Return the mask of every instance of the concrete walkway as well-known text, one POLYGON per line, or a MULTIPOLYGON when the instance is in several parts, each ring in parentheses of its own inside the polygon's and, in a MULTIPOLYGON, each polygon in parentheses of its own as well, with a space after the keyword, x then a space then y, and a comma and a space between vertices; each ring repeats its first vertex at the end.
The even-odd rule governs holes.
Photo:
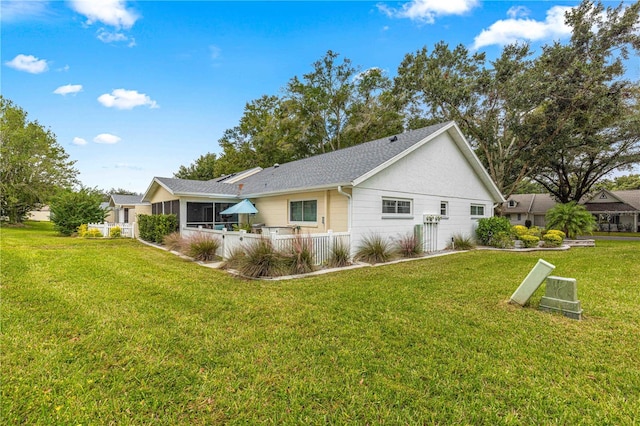
POLYGON ((640 241, 640 236, 636 237, 622 236, 617 236, 614 234, 610 235, 602 236, 601 235, 593 236, 578 236, 577 239, 584 239, 603 240, 607 240, 630 241, 640 241))

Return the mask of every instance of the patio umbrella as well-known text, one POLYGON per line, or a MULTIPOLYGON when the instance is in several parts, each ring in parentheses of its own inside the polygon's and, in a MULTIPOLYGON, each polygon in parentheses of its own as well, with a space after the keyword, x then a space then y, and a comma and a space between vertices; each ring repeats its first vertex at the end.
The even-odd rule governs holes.
POLYGON ((254 206, 248 199, 244 199, 244 200, 228 208, 220 213, 221 214, 229 215, 232 214, 254 214, 259 212, 254 206))

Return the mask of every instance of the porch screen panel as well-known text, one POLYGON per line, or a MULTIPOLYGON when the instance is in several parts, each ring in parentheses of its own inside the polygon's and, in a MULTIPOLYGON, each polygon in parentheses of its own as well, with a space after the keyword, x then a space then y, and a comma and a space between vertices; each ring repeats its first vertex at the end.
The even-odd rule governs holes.
POLYGON ((171 208, 172 214, 174 214, 176 215, 178 224, 180 223, 180 204, 179 200, 175 200, 171 201, 171 208))

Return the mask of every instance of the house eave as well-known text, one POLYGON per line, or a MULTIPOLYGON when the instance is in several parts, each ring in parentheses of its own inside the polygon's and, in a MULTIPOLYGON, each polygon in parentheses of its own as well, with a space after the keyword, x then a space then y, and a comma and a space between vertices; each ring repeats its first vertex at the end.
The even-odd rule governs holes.
POLYGON ((242 198, 260 198, 283 195, 299 193, 310 192, 335 189, 339 186, 346 187, 351 187, 356 185, 352 182, 338 182, 329 184, 310 187, 292 188, 292 189, 272 191, 251 193, 242 194, 242 198))

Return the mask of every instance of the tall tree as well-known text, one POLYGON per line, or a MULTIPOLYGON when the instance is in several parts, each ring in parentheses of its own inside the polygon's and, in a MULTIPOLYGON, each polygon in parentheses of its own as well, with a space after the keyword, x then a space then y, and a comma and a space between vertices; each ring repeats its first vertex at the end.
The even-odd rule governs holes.
POLYGON ((372 68, 362 71, 347 58, 338 63, 339 54, 329 50, 323 58, 314 63, 312 72, 304 74, 302 78, 295 77, 290 80, 285 89, 284 102, 288 119, 288 128, 293 137, 294 149, 298 158, 336 150, 402 131, 403 119, 398 106, 390 92, 392 85, 390 80, 380 68, 372 68))
POLYGON ((188 166, 183 166, 181 165, 176 173, 174 173, 174 177, 182 179, 199 180, 209 180, 215 178, 217 170, 216 165, 216 154, 208 153, 199 157, 192 163, 188 166))
POLYGON ((532 105, 526 94, 529 84, 527 71, 531 68, 530 51, 528 45, 510 45, 505 47, 500 57, 488 63, 483 52, 471 53, 466 47, 459 45, 452 49, 444 42, 439 42, 430 54, 426 47, 415 53, 406 55, 399 68, 395 83, 394 92, 404 106, 409 124, 413 128, 433 123, 452 120, 457 122, 483 162, 492 178, 502 193, 507 196, 515 191, 522 180, 533 167, 536 159, 532 147, 532 139, 521 134, 517 130, 522 113, 531 109, 532 105))
POLYGON ((572 29, 572 37, 568 44, 555 43, 545 47, 535 66, 534 72, 536 84, 532 93, 537 99, 538 107, 524 118, 526 131, 547 146, 540 156, 546 160, 534 178, 561 202, 578 201, 591 190, 600 179, 614 170, 627 168, 640 161, 640 83, 625 78, 625 62, 631 53, 640 53, 640 2, 631 5, 605 8, 602 4, 585 1, 567 13, 566 22, 572 29))
POLYGON ((624 79, 624 60, 640 47, 638 28, 638 2, 627 7, 605 8, 600 4, 586 0, 567 14, 566 22, 572 29, 572 38, 568 44, 555 43, 544 47, 541 56, 532 59, 528 45, 509 45, 504 48, 500 57, 488 64, 483 53, 471 53, 461 45, 452 50, 444 43, 438 43, 430 54, 425 49, 406 56, 399 68, 395 84, 395 94, 403 101, 410 126, 426 124, 434 121, 455 120, 466 134, 500 190, 507 196, 517 191, 523 179, 534 179, 560 201, 578 200, 590 190, 595 182, 613 170, 623 168, 639 161, 638 137, 640 128, 638 84, 624 79))
POLYGON ((598 182, 594 187, 597 190, 603 189, 612 190, 635 190, 640 189, 640 174, 632 174, 628 175, 618 176, 612 179, 604 179, 598 182))
POLYGON ((69 160, 69 156, 57 142, 54 134, 35 121, 28 121, 26 112, 7 99, 0 96, 0 158, 0 205, 1 215, 8 216, 10 221, 16 223, 22 221, 28 211, 40 204, 45 204, 61 188, 68 188, 76 183, 77 170, 73 166, 75 162, 69 160))

